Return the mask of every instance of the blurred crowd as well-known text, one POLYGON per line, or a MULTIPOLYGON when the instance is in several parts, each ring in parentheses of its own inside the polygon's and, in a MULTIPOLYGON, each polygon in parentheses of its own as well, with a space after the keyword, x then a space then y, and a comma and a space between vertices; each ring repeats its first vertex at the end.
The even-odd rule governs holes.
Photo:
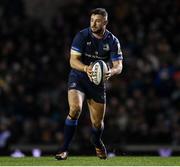
MULTIPOLYGON (((103 0, 98 1, 94 0, 87 3, 82 0, 75 1, 59 8, 58 12, 52 19, 48 26, 45 26, 40 19, 30 17, 26 15, 24 5, 21 0, 2 0, 0 3, 0 148, 5 148, 10 145, 15 144, 61 144, 63 139, 63 131, 64 121, 68 112, 67 95, 67 82, 69 70, 69 51, 73 37, 79 31, 84 28, 89 26, 89 11, 93 8, 98 7, 102 7, 106 8, 109 14, 109 20, 108 29, 118 37, 120 41, 124 58, 124 68, 122 74, 111 79, 107 84, 107 108, 105 120, 105 129, 103 138, 108 146, 116 145, 137 144, 163 144, 180 145, 180 35, 180 2, 177 0, 165 0, 161 2, 157 0, 149 0, 145 2, 142 0, 134 0, 130 1, 122 0, 113 0, 115 1, 103 0)), ((72 147, 78 150, 85 148, 91 147, 89 141, 91 128, 91 124, 89 118, 89 113, 85 104, 74 141, 72 147)))

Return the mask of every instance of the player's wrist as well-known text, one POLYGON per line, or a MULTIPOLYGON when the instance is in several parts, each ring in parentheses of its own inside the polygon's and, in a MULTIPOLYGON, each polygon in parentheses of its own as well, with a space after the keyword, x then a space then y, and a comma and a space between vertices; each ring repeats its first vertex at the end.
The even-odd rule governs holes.
POLYGON ((87 73, 87 70, 88 66, 86 64, 83 69, 83 71, 87 73))
POLYGON ((116 70, 114 68, 110 68, 112 69, 109 69, 110 73, 110 77, 114 76, 116 74, 116 70))

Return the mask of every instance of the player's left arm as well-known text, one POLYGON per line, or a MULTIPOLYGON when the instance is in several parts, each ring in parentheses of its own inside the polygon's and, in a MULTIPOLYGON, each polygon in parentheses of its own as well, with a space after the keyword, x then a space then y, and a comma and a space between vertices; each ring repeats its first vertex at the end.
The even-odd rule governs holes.
POLYGON ((108 72, 106 74, 106 78, 107 80, 114 75, 119 74, 122 72, 123 66, 122 60, 114 60, 116 61, 112 61, 112 68, 110 68, 108 72))
POLYGON ((118 74, 120 74, 122 72, 123 66, 123 57, 120 44, 119 40, 115 37, 113 39, 113 43, 111 47, 111 51, 110 55, 111 53, 110 57, 111 55, 112 66, 106 74, 106 77, 107 81, 111 76, 118 74))

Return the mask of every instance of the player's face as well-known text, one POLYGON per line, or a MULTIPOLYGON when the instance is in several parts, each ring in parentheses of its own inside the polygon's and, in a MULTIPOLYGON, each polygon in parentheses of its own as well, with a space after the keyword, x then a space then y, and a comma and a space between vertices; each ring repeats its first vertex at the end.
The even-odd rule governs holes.
POLYGON ((93 33, 98 34, 104 32, 105 29, 107 24, 107 19, 101 15, 97 14, 92 14, 91 17, 90 23, 90 27, 93 33))

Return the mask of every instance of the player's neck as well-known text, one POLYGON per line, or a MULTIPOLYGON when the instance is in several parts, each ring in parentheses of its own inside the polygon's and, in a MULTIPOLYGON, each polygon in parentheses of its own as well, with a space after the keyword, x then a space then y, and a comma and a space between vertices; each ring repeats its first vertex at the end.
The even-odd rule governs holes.
POLYGON ((98 39, 102 39, 104 36, 105 30, 101 31, 103 32, 97 33, 93 33, 92 31, 93 36, 98 39))

